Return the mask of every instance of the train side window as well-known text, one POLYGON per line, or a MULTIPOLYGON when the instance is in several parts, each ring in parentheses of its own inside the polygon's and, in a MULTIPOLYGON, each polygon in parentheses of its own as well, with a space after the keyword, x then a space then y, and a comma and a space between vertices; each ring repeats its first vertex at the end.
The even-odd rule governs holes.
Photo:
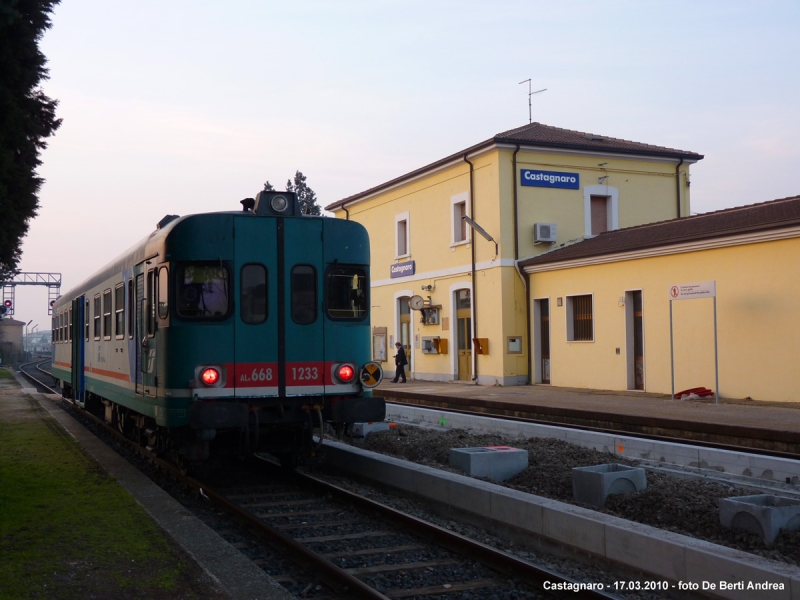
POLYGON ((56 317, 56 342, 60 342, 61 340, 61 314, 59 313, 56 317))
POLYGON ((197 263, 182 263, 177 266, 175 279, 176 289, 175 299, 176 303, 176 314, 180 317, 187 319, 216 320, 222 319, 228 316, 230 309, 230 277, 227 267, 218 263, 209 264, 197 263))
POLYGON ((98 341, 101 337, 101 299, 99 294, 94 297, 93 315, 94 321, 94 339, 98 341))
POLYGON ((90 304, 88 300, 85 303, 85 339, 88 343, 90 335, 90 304))
POLYGON ((158 271, 158 319, 166 319, 169 314, 169 271, 167 267, 160 267, 158 271))
POLYGON ((316 270, 313 266, 307 265, 297 265, 292 268, 291 275, 291 315, 294 322, 300 324, 310 324, 317 320, 317 287, 316 270))
POLYGON ((124 284, 120 284, 115 287, 114 294, 114 298, 115 304, 114 308, 115 312, 115 333, 116 339, 123 339, 125 332, 125 291, 124 284))
POLYGON ((240 289, 240 315, 243 322, 249 324, 259 324, 264 322, 268 319, 267 288, 267 270, 262 264, 246 264, 241 268, 240 289))
POLYGON ((329 267, 326 278, 326 309, 329 318, 340 320, 364 320, 368 314, 368 287, 366 269, 361 267, 339 266, 329 267))
POLYGON ((155 274, 154 270, 150 270, 147 275, 146 285, 147 311, 146 320, 147 330, 147 334, 152 337, 155 333, 155 307, 156 303, 155 292, 155 274))
POLYGON ((134 324, 135 304, 134 297, 133 278, 128 281, 128 334, 129 338, 133 339, 134 329, 134 324))
POLYGON ((68 312, 68 323, 67 338, 70 343, 73 339, 73 309, 71 306, 68 312))
POLYGON ((108 289, 103 292, 103 333, 104 339, 108 340, 111 339, 112 323, 112 293, 110 289, 108 289))

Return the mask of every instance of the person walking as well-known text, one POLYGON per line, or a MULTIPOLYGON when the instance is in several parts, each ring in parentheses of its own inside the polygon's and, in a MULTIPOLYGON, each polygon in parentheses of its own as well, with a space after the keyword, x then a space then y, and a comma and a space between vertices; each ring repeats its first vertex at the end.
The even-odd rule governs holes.
POLYGON ((396 345, 397 352, 394 357, 395 358, 396 370, 395 376, 391 383, 398 383, 399 378, 402 378, 402 383, 406 383, 405 366, 407 363, 407 359, 405 351, 401 343, 397 341, 396 345))

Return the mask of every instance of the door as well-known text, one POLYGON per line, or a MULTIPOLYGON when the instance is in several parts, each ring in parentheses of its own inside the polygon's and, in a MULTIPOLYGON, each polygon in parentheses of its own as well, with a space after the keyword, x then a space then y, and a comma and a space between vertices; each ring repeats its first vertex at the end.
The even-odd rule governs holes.
POLYGON ((84 406, 85 396, 85 377, 84 373, 85 355, 84 333, 85 307, 85 298, 82 296, 73 301, 69 313, 70 338, 72 342, 72 352, 71 363, 72 367, 71 380, 71 385, 73 392, 73 398, 80 406, 84 406))
POLYGON ((398 340, 402 345, 406 355, 407 363, 404 367, 406 378, 410 377, 411 351, 411 310, 409 304, 410 297, 400 297, 398 300, 398 309, 400 321, 400 339, 398 340))
POLYGON ((324 269, 322 241, 322 230, 323 224, 321 219, 305 219, 277 218, 277 233, 279 252, 279 266, 282 248, 283 263, 278 274, 282 287, 283 315, 278 324, 279 350, 283 345, 283 357, 279 354, 279 376, 283 378, 286 396, 325 393, 324 382, 331 379, 324 361, 324 321, 322 301, 324 269))
POLYGON ((471 296, 469 290, 457 290, 456 295, 457 328, 456 326, 458 353, 458 380, 463 381, 470 381, 472 377, 472 336, 471 313, 471 296))
POLYGON ((546 384, 550 384, 550 327, 549 304, 549 299, 544 299, 537 301, 539 304, 539 337, 540 355, 541 383, 546 384))
POLYGON ((643 330, 643 313, 642 290, 626 292, 626 319, 628 327, 627 337, 628 363, 628 381, 629 389, 645 390, 644 373, 645 368, 644 357, 643 330))
POLYGON ((234 377, 235 392, 237 396, 277 396, 279 392, 278 361, 279 352, 278 327, 278 261, 277 218, 234 218, 234 260, 233 287, 235 312, 234 323, 235 372, 234 377))
POLYGON ((155 285, 156 272, 154 268, 145 269, 146 264, 139 264, 136 270, 137 337, 138 341, 137 357, 138 371, 141 375, 141 382, 137 382, 137 393, 147 397, 155 397, 157 392, 156 388, 157 366, 156 357, 157 353, 156 340, 156 300, 155 285))

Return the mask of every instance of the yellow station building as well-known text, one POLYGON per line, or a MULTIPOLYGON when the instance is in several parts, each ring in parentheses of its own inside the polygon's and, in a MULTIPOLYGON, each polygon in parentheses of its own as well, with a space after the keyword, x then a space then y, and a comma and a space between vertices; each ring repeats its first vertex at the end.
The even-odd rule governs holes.
MULTIPOLYGON (((392 373, 394 341, 400 341, 406 348, 412 378, 439 381, 473 381, 485 385, 516 385, 547 381, 548 375, 529 353, 536 333, 535 299, 541 300, 543 293, 520 268, 521 261, 623 228, 689 216, 689 166, 704 157, 700 154, 532 123, 506 132, 412 172, 325 207, 338 217, 359 221, 368 229, 371 241, 371 318, 374 356, 392 373)), ((553 364, 551 382, 560 385, 583 384, 598 388, 589 379, 561 378, 566 366, 553 364)))
POLYGON ((699 387, 717 390, 722 397, 777 401, 800 401, 797 388, 800 354, 800 197, 794 197, 611 232, 519 262, 529 279, 533 321, 534 381, 542 382, 547 372, 553 385, 618 390, 636 389, 668 394, 699 387))

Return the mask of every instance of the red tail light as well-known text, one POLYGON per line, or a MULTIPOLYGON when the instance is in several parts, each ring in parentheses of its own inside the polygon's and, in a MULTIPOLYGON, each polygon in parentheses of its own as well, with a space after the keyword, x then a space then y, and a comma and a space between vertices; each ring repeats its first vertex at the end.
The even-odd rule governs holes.
POLYGON ((220 373, 217 369, 213 368, 207 368, 201 373, 201 378, 204 384, 211 386, 216 384, 220 379, 220 373))
POLYGON ((340 366, 337 372, 337 376, 341 381, 346 382, 350 382, 354 378, 355 372, 354 368, 350 365, 345 364, 345 365, 340 366))

